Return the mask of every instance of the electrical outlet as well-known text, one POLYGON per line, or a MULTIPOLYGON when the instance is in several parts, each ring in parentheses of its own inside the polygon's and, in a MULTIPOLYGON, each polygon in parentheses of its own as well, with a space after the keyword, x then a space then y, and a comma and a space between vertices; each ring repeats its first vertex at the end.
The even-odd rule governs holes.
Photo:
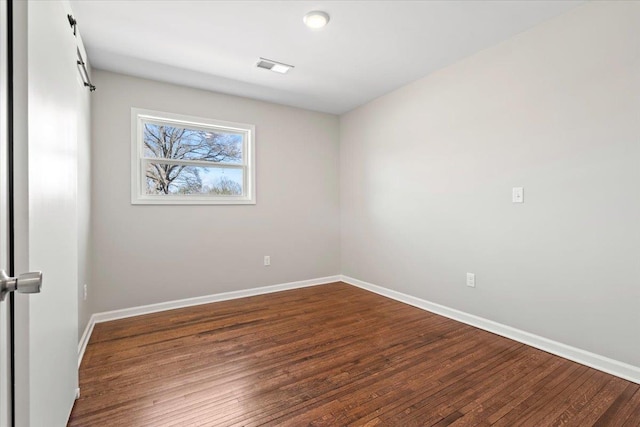
POLYGON ((83 286, 83 300, 85 300, 86 302, 88 295, 88 286, 89 285, 85 284, 83 286))
POLYGON ((271 264, 270 256, 264 256, 264 266, 270 266, 271 264))
POLYGON ((524 192, 523 187, 514 187, 512 190, 512 202, 515 203, 523 203, 524 201, 524 192))
POLYGON ((473 273, 467 273, 466 280, 466 285, 469 287, 474 287, 475 289, 475 274, 473 273))

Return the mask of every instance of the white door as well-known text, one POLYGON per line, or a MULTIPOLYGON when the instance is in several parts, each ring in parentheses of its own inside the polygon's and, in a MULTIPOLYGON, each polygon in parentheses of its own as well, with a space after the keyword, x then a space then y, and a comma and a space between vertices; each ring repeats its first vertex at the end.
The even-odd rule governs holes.
POLYGON ((24 1, 11 0, 13 4, 14 42, 14 137, 15 270, 19 273, 40 270, 44 276, 41 294, 15 294, 15 426, 54 427, 65 426, 76 395, 78 385, 77 322, 77 277, 78 273, 77 230, 77 101, 78 92, 76 41, 68 20, 69 4, 58 1, 24 1))
MULTIPOLYGON (((8 170, 8 154, 7 150, 8 132, 8 82, 7 78, 8 66, 7 33, 0 34, 0 270, 9 271, 8 244, 8 208, 7 204, 8 198, 7 186, 8 170)), ((7 297, 4 301, 0 302, 0 427, 10 427, 10 417, 11 405, 10 366, 11 347, 10 346, 9 301, 7 297)), ((0 27, 4 32, 7 27, 7 0, 0 0, 0 27)))

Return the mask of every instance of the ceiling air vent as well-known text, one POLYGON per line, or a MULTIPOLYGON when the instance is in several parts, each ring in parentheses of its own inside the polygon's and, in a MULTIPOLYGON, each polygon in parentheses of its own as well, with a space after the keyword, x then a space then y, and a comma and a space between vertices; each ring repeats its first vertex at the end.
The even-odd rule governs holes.
POLYGON ((272 71, 281 74, 285 74, 295 66, 282 63, 268 59, 264 58, 260 58, 256 66, 260 68, 272 71))

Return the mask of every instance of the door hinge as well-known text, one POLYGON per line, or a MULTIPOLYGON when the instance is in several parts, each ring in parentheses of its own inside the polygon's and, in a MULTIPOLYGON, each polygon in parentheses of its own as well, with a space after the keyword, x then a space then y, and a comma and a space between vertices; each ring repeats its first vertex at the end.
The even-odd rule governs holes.
POLYGON ((70 26, 73 30, 73 35, 76 36, 76 34, 77 20, 70 14, 67 15, 67 16, 70 26))

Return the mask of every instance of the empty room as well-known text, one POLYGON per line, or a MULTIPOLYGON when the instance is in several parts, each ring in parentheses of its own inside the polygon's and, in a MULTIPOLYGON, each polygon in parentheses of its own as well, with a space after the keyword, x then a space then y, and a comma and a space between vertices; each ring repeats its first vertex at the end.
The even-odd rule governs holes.
POLYGON ((339 426, 640 426, 640 192, 634 186, 640 184, 640 1, 544 1, 442 0, 428 1, 0 0, 0 427, 339 426))

